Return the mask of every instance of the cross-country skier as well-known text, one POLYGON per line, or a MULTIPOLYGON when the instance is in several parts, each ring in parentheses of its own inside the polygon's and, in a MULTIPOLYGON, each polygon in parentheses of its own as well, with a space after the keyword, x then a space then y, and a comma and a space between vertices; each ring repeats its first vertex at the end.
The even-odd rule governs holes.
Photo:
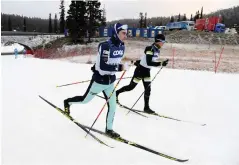
POLYGON ((18 53, 18 49, 16 48, 14 49, 15 59, 17 59, 18 53))
POLYGON ((27 52, 25 47, 24 46, 23 53, 24 58, 26 58, 26 52, 27 52))
POLYGON ((109 97, 108 107, 108 111, 106 119, 106 128, 105 130, 108 135, 115 138, 121 136, 113 130, 113 123, 116 107, 116 96, 115 91, 113 92, 114 88, 114 82, 116 79, 115 73, 125 70, 128 70, 129 67, 127 63, 121 65, 121 61, 124 55, 125 50, 124 41, 127 37, 127 32, 128 26, 120 24, 119 22, 114 25, 112 37, 107 41, 100 43, 98 47, 98 53, 96 62, 92 69, 94 73, 93 74, 92 79, 88 88, 83 96, 77 96, 64 100, 64 106, 66 114, 70 114, 70 105, 74 103, 87 103, 92 100, 95 95, 101 92, 103 92, 106 101, 109 97), (111 95, 112 92, 114 93, 111 95))
POLYGON ((160 47, 161 49, 165 42, 165 36, 162 34, 157 34, 155 37, 155 41, 151 46, 147 46, 145 49, 144 53, 145 53, 141 58, 141 60, 136 61, 135 64, 137 66, 134 72, 134 74, 129 85, 125 86, 120 89, 116 91, 116 98, 118 103, 118 98, 119 94, 124 92, 133 90, 137 85, 140 80, 142 80, 145 89, 144 98, 145 105, 143 110, 147 113, 155 113, 149 106, 149 101, 151 89, 151 85, 150 69, 153 67, 161 66, 166 66, 168 63, 168 59, 164 61, 159 61, 160 47))

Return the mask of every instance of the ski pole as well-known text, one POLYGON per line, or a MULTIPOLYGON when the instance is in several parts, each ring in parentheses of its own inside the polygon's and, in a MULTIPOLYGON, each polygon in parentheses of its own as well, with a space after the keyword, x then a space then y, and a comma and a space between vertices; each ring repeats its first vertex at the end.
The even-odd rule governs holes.
MULTIPOLYGON (((75 82, 67 84, 55 86, 58 87, 62 87, 66 86, 73 85, 81 83, 89 82, 92 80, 85 80, 83 81, 75 82)), ((124 79, 133 78, 131 77, 123 77, 125 78, 121 78, 124 79)), ((119 78, 115 79, 117 80, 121 79, 119 78)))
MULTIPOLYGON (((140 113, 132 110, 132 112, 133 112, 139 115, 147 118, 147 116, 143 115, 140 113)), ((100 98, 105 99, 103 96, 97 95, 96 96, 100 98)))
POLYGON ((163 65, 156 74, 150 83, 144 91, 136 101, 130 109, 127 114, 131 113, 130 112, 139 100, 148 88, 154 80, 158 74, 159 74, 163 67, 163 65))
POLYGON ((221 59, 222 58, 222 54, 224 50, 224 46, 221 51, 220 56, 218 62, 216 66, 215 73, 216 73, 221 59))
POLYGON ((114 88, 112 92, 103 106, 101 110, 94 121, 90 128, 88 133, 87 133, 85 137, 87 137, 88 134, 91 130, 99 117, 105 107, 109 101, 114 92, 117 87, 119 83, 122 79, 124 75, 126 72, 126 70, 125 70, 119 79, 119 80, 114 88))
POLYGON ((67 84, 56 86, 57 87, 62 87, 76 84, 83 83, 91 81, 92 80, 84 80, 86 81, 81 81, 67 84))

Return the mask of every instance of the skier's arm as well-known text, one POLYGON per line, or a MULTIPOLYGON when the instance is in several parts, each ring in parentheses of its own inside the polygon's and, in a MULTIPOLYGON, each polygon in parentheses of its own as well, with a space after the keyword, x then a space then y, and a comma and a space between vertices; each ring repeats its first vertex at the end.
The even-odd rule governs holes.
POLYGON ((110 51, 109 53, 109 48, 108 44, 103 44, 105 43, 99 45, 99 47, 98 52, 100 56, 100 69, 104 71, 122 71, 122 64, 114 65, 110 65, 106 62, 108 62, 109 55, 110 51))
POLYGON ((146 61, 148 66, 160 66, 161 64, 161 62, 154 62, 152 61, 154 53, 152 49, 152 47, 146 47, 145 51, 146 57, 146 61))

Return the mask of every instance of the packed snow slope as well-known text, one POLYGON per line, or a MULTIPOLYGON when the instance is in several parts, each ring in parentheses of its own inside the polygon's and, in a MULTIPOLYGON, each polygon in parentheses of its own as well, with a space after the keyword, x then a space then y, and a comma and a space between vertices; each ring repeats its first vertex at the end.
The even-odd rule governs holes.
MULTIPOLYGON (((96 134, 101 140, 114 147, 113 149, 100 144, 89 136, 85 138, 85 132, 53 108, 41 100, 38 96, 39 94, 58 106, 63 108, 63 100, 77 95, 83 95, 89 83, 83 83, 59 88, 55 86, 90 79, 92 74, 90 69, 91 65, 70 63, 65 61, 36 59, 32 58, 20 58, 15 60, 13 56, 2 56, 2 142, 1 146, 2 152, 2 165, 77 165, 82 164, 99 165, 167 165, 182 164, 173 161, 96 134)), ((152 84, 150 104, 152 109, 160 114, 195 123, 180 122, 148 115, 148 119, 133 113, 126 114, 127 110, 117 107, 114 123, 114 130, 120 133, 122 137, 161 152, 179 158, 190 160, 183 164, 198 165, 239 165, 239 159, 239 99, 238 95, 239 74, 217 74, 209 72, 169 69, 163 68, 152 84), (196 123, 207 123, 205 127, 196 123)), ((102 98, 95 97, 89 104, 74 104, 71 108, 71 114, 77 121, 85 125, 91 125, 105 102, 102 98)), ((119 96, 120 103, 131 107, 143 91, 143 86, 141 82, 134 90, 119 96)), ((106 107, 93 128, 105 130, 106 107)), ((134 108, 142 110, 144 102, 142 97, 134 108)), ((129 83, 130 79, 121 80, 119 88, 129 83)), ((131 67, 124 77, 132 75, 135 67, 131 67)), ((154 68, 151 72, 152 77, 156 74, 159 68, 154 68)), ((116 75, 121 77, 122 72, 116 75)))

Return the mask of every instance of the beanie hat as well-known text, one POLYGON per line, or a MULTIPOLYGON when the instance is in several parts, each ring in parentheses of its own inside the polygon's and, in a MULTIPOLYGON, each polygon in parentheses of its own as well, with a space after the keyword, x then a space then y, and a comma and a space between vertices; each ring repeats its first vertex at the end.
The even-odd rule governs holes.
POLYGON ((165 42, 165 36, 162 34, 157 34, 155 37, 155 42, 165 42))

